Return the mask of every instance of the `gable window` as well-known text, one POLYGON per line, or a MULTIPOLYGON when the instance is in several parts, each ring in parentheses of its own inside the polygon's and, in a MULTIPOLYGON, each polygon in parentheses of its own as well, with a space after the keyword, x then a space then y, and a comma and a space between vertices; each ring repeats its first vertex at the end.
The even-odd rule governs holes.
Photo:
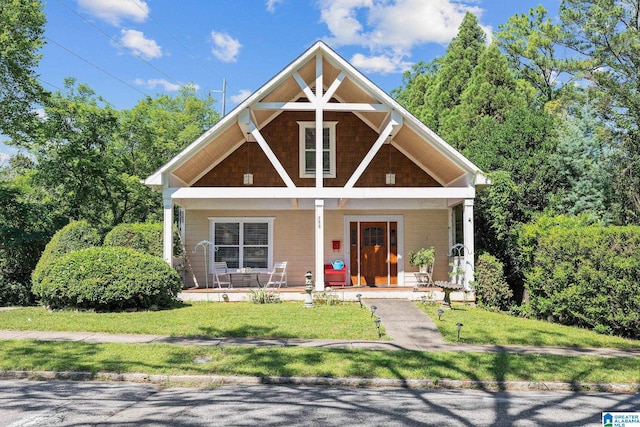
MULTIPOLYGON (((316 133, 315 122, 298 122, 299 126, 299 149, 300 155, 299 160, 300 178, 314 178, 316 170, 316 154, 315 150, 316 142, 316 133)), ((323 148, 322 152, 323 160, 323 176, 327 178, 336 178, 336 126, 337 122, 323 122, 323 148)))
POLYGON ((249 267, 258 270, 262 269, 267 270, 272 264, 273 242, 273 218, 209 218, 211 239, 214 245, 211 254, 211 262, 226 262, 229 269, 236 269, 249 267))

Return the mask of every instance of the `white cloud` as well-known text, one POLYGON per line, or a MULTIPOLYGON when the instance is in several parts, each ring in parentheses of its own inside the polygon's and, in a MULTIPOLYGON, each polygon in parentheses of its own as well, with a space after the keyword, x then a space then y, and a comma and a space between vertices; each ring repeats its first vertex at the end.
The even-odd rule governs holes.
POLYGON ((266 8, 268 12, 274 13, 275 11, 275 6, 282 3, 284 1, 282 0, 267 0, 266 4, 266 8))
POLYGON ((2 164, 6 162, 8 162, 11 157, 9 154, 2 152, 0 152, 0 164, 2 164))
POLYGON ((144 22, 149 15, 150 9, 144 0, 78 0, 78 5, 83 9, 92 15, 105 21, 117 27, 122 20, 132 20, 135 22, 144 22))
POLYGON ((400 58, 395 58, 391 56, 384 55, 366 56, 360 53, 357 53, 351 58, 350 63, 363 72, 367 73, 374 72, 382 74, 387 74, 406 71, 413 65, 409 62, 404 61, 400 58))
POLYGON ((212 52, 215 57, 224 62, 236 62, 240 49, 242 46, 238 40, 233 38, 229 34, 213 31, 211 33, 211 39, 214 45, 212 52))
POLYGON ((121 32, 122 35, 120 41, 121 44, 136 54, 148 59, 159 58, 163 55, 161 48, 154 40, 145 38, 143 32, 131 29, 122 29, 121 32))
POLYGON ((182 87, 187 85, 192 87, 197 91, 200 86, 192 83, 187 84, 175 83, 170 82, 165 79, 149 79, 145 80, 141 79, 136 79, 134 82, 136 85, 144 87, 148 89, 153 89, 160 88, 167 92, 174 92, 178 91, 182 87))
MULTIPOLYGON (((475 5, 478 1, 470 0, 399 0, 394 1, 382 0, 320 0, 321 21, 326 24, 331 34, 325 41, 334 46, 353 45, 368 49, 369 54, 355 54, 354 59, 360 62, 360 68, 384 73, 404 71, 407 67, 406 58, 411 57, 411 50, 418 45, 433 43, 446 44, 455 36, 466 12, 470 12, 481 18, 483 10, 475 5)), ((485 29, 490 35, 490 27, 485 29)))
POLYGON ((252 93, 251 91, 246 89, 241 89, 237 94, 233 95, 230 96, 229 100, 235 104, 239 104, 240 103, 249 97, 252 93))

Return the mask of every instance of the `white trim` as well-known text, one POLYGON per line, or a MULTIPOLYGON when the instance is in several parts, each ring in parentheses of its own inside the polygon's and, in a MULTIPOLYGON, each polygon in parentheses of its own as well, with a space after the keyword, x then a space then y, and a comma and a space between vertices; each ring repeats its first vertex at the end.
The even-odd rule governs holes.
MULTIPOLYGON (((311 173, 306 171, 306 160, 305 153, 312 150, 306 148, 306 129, 316 128, 316 122, 312 121, 298 121, 299 129, 299 178, 315 178, 316 176, 315 171, 311 173)), ((329 129, 329 172, 324 174, 324 164, 323 167, 323 178, 336 178, 336 129, 337 121, 332 121, 330 122, 323 122, 322 127, 322 140, 325 127, 329 129)), ((316 157, 316 168, 318 162, 316 157)))
POLYGON ((315 236, 315 291, 323 291, 325 286, 324 275, 324 204, 324 200, 318 199, 315 202, 315 216, 314 220, 315 236))
POLYGON ((187 188, 173 188, 169 189, 172 199, 297 199, 409 199, 474 199, 476 191, 474 187, 456 187, 452 188, 442 187, 361 187, 348 188, 338 187, 326 187, 322 188, 304 187, 289 188, 285 187, 191 187, 187 188))
MULTIPOLYGON (((255 271, 263 272, 267 272, 271 270, 273 266, 274 231, 274 223, 275 217, 207 217, 209 224, 209 240, 212 244, 209 255, 209 273, 213 273, 213 269, 214 255, 216 251, 214 231, 215 231, 215 223, 238 223, 239 225, 240 241, 239 246, 241 250, 244 245, 241 240, 243 229, 242 225, 245 223, 268 223, 268 237, 267 268, 256 268, 255 271)), ((239 268, 241 268, 243 255, 240 249, 239 257, 239 268)))

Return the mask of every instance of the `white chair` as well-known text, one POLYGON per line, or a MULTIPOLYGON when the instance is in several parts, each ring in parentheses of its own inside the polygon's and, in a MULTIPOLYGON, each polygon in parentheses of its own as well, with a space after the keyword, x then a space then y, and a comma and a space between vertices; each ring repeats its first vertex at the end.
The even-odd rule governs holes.
POLYGON ((233 288, 231 280, 231 276, 228 270, 227 263, 225 262, 213 262, 213 275, 216 283, 220 289, 224 284, 229 288, 233 288))
POLYGON ((278 262, 274 264, 273 269, 270 274, 269 278, 264 287, 275 287, 279 288, 283 285, 287 288, 287 281, 286 270, 287 262, 278 262))

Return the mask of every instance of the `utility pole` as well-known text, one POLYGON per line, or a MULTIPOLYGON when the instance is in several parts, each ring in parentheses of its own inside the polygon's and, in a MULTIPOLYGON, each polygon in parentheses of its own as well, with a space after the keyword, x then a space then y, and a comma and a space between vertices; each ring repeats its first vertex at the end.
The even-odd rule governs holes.
POLYGON ((226 113, 226 78, 223 78, 223 81, 222 90, 209 90, 209 92, 208 93, 210 97, 212 92, 218 93, 222 93, 222 97, 221 101, 222 105, 222 117, 224 117, 226 113))

